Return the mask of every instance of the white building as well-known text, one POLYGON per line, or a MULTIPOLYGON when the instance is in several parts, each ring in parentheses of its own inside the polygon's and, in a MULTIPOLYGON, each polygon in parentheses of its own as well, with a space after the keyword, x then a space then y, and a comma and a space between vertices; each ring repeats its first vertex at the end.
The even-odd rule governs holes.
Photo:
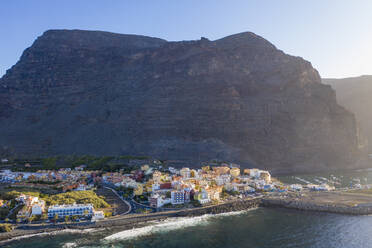
POLYGON ((104 219, 105 215, 104 217, 104 212, 102 211, 93 211, 92 221, 103 219, 104 219))
POLYGON ((184 202, 190 202, 191 198, 191 193, 192 187, 188 188, 184 188, 184 202))
POLYGON ((153 168, 148 168, 150 169, 146 170, 144 174, 147 175, 151 175, 153 172, 153 168))
POLYGON ((177 191, 173 190, 172 192, 171 190, 171 204, 174 205, 179 204, 183 204, 185 201, 185 197, 183 189, 182 191, 177 191))
POLYGON ((199 202, 201 204, 205 204, 209 202, 210 202, 210 197, 208 193, 204 188, 201 192, 197 192, 194 196, 194 200, 196 198, 199 202))
POLYGON ((189 168, 185 167, 184 169, 183 167, 180 171, 180 175, 185 179, 191 178, 190 177, 191 173, 189 168))
POLYGON ((303 189, 302 185, 298 184, 294 184, 290 185, 290 187, 291 190, 299 191, 303 189))
POLYGON ((262 172, 258 169, 254 168, 255 169, 250 169, 250 171, 249 172, 251 177, 259 178, 260 176, 260 172, 262 172))
POLYGON ((137 187, 137 183, 134 179, 127 177, 126 177, 122 180, 121 185, 123 185, 124 187, 131 188, 135 188, 137 187))
POLYGON ((44 210, 45 203, 41 202, 40 203, 36 203, 32 205, 32 208, 31 215, 42 215, 42 214, 44 210))
POLYGON ((45 205, 45 201, 41 200, 37 197, 21 194, 20 196, 16 198, 16 200, 24 205, 24 206, 17 214, 17 218, 24 218, 29 217, 33 215, 41 215, 44 211, 45 205))
POLYGON ((165 197, 158 194, 154 194, 149 200, 151 208, 152 207, 159 208, 165 205, 166 204, 167 204, 171 203, 171 199, 169 198, 165 198, 165 197))
POLYGON ((168 169, 170 173, 175 174, 179 174, 179 170, 178 170, 173 167, 169 167, 168 169))
POLYGON ((77 215, 86 216, 92 216, 93 214, 94 209, 92 204, 73 204, 71 205, 54 205, 49 207, 48 212, 48 217, 51 218, 55 216, 56 215, 58 215, 58 217, 71 216, 77 215))
POLYGON ((160 184, 158 183, 153 183, 152 186, 152 190, 153 192, 159 190, 160 190, 160 184))
POLYGON ((315 185, 317 184, 308 184, 307 186, 310 190, 319 191, 328 191, 336 189, 334 188, 336 187, 330 186, 327 184, 315 185))
POLYGON ((223 184, 225 185, 223 186, 225 190, 230 191, 234 190, 234 185, 231 183, 225 183, 227 184, 223 184))
POLYGON ((255 191, 255 189, 249 186, 245 186, 244 189, 246 193, 254 193, 255 191))
POLYGON ((79 184, 77 188, 76 187, 75 191, 86 191, 87 190, 87 186, 83 184, 79 184))
POLYGON ((230 182, 231 180, 231 175, 225 174, 221 175, 219 175, 215 180, 217 185, 219 186, 224 185, 230 182))
POLYGON ((74 170, 78 171, 82 171, 88 166, 83 164, 74 168, 76 169, 74 170))

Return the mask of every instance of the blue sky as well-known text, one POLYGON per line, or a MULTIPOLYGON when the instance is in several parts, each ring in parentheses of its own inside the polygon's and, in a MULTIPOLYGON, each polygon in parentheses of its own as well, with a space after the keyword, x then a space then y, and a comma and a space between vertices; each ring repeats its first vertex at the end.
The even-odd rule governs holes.
POLYGON ((365 74, 372 74, 372 1, 368 0, 231 0, 187 0, 183 1, 171 0, 65 0, 61 1, 53 0, 1 0, 0 5, 0 76, 18 60, 24 49, 30 46, 37 36, 49 29, 76 29, 99 30, 131 34, 139 34, 163 38, 169 40, 186 40, 199 39, 203 36, 213 40, 232 34, 247 31, 251 31, 262 36, 287 53, 305 58, 310 61, 323 77, 347 77, 365 74))

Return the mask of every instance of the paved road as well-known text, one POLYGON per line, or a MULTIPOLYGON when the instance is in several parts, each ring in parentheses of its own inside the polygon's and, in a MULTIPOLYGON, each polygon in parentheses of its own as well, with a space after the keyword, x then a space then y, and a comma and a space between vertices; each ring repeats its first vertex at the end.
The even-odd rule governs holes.
POLYGON ((119 215, 124 215, 129 214, 132 210, 132 205, 121 196, 117 193, 117 191, 109 187, 105 186, 103 187, 110 190, 122 201, 122 202, 128 206, 128 210, 125 212, 119 215))
POLYGON ((9 217, 13 214, 14 210, 15 210, 22 204, 17 204, 15 207, 10 210, 6 218, 11 218, 9 217))

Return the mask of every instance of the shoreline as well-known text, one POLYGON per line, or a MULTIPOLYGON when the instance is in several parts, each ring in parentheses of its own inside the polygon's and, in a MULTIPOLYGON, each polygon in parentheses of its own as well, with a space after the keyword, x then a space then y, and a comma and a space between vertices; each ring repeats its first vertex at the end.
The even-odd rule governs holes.
POLYGON ((261 199, 244 199, 215 205, 189 209, 182 209, 173 211, 145 214, 137 214, 114 217, 108 219, 90 223, 86 223, 56 224, 57 225, 52 224, 41 226, 21 226, 10 232, 4 233, 0 233, 0 244, 11 242, 18 238, 28 238, 29 235, 46 235, 65 230, 74 231, 90 229, 96 229, 114 227, 121 227, 125 230, 137 227, 151 221, 160 221, 174 217, 191 217, 200 216, 208 214, 217 214, 247 210, 259 207, 261 203, 261 199))
MULTIPOLYGON (((371 204, 363 204, 355 206, 350 206, 333 202, 334 203, 320 203, 313 200, 315 193, 309 197, 297 198, 283 198, 270 196, 262 198, 246 199, 241 199, 234 201, 203 207, 188 209, 183 209, 171 211, 146 214, 134 214, 114 217, 96 222, 88 223, 52 224, 41 226, 31 226, 33 225, 20 226, 16 229, 7 233, 0 233, 0 244, 4 244, 18 239, 36 235, 52 235, 56 232, 60 232, 65 230, 69 232, 73 232, 88 231, 92 229, 97 229, 121 227, 121 229, 126 230, 138 227, 152 221, 162 221, 169 218, 186 217, 194 217, 209 214, 213 215, 252 209, 260 207, 277 208, 283 208, 302 211, 323 212, 348 215, 367 215, 372 214, 372 195, 371 198, 371 204)), ((326 192, 319 196, 323 197, 340 194, 339 192, 326 192)), ((352 197, 353 195, 348 196, 352 197)))

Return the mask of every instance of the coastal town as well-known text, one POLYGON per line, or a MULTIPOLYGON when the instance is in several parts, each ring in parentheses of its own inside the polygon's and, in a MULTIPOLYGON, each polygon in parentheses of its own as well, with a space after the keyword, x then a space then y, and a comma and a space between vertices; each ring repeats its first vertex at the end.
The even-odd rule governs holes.
MULTIPOLYGON (((56 169, 32 169, 32 164, 27 163, 23 165, 24 170, 13 171, 9 169, 0 170, 1 193, 0 198, 0 218, 3 223, 23 224, 62 223, 94 222, 117 216, 136 214, 145 214, 170 211, 180 209, 189 209, 220 204, 240 199, 253 199, 268 195, 300 194, 305 191, 330 191, 336 188, 325 183, 317 184, 285 184, 272 177, 269 171, 255 168, 248 169, 232 163, 206 164, 199 168, 184 167, 180 169, 170 166, 166 166, 154 159, 150 164, 139 164, 128 168, 110 172, 102 170, 90 170, 88 166, 84 164, 56 169)), ((2 163, 9 162, 3 158, 2 163)))

